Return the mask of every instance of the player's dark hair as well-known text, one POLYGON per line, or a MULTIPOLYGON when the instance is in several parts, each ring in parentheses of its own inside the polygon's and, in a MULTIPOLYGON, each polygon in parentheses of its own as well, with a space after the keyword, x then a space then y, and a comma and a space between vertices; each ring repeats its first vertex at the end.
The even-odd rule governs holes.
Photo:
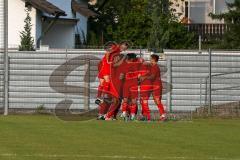
POLYGON ((153 54, 152 53, 151 58, 155 60, 155 62, 158 62, 159 60, 159 56, 155 54, 153 54))
POLYGON ((113 41, 111 41, 107 42, 104 46, 104 50, 109 51, 111 51, 112 47, 117 45, 117 43, 113 41))
POLYGON ((134 59, 138 56, 134 53, 128 53, 127 55, 127 59, 130 60, 130 59, 134 59))
POLYGON ((130 42, 126 41, 122 41, 121 43, 120 41, 120 45, 124 45, 128 47, 130 46, 130 42))

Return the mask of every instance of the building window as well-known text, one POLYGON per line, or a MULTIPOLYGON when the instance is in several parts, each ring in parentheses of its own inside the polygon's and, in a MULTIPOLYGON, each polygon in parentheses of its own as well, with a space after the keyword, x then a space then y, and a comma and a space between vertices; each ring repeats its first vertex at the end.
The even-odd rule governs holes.
POLYGON ((188 1, 186 1, 185 4, 185 13, 184 11, 185 15, 183 16, 188 17, 189 13, 188 12, 188 7, 189 9, 188 5, 188 1))

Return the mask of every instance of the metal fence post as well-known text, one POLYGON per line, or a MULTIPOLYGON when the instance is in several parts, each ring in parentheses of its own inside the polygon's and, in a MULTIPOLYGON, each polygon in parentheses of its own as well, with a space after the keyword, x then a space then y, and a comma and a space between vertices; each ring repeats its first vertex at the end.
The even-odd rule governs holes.
POLYGON ((207 79, 207 78, 204 79, 205 89, 205 96, 204 105, 206 108, 207 104, 207 94, 208 90, 207 92, 208 89, 207 82, 208 84, 207 79))
POLYGON ((200 107, 202 107, 202 80, 201 78, 200 85, 200 107))
POLYGON ((199 36, 199 54, 203 53, 202 52, 202 38, 200 34, 199 36))
POLYGON ((86 59, 85 71, 86 75, 85 73, 84 84, 84 89, 85 87, 84 92, 84 110, 89 110, 90 108, 90 59, 86 59))
POLYGON ((209 52, 209 78, 208 76, 209 80, 209 88, 208 86, 209 90, 209 96, 208 94, 209 98, 209 106, 208 113, 211 114, 212 112, 212 52, 210 48, 208 52, 209 52))
POLYGON ((140 46, 140 58, 143 58, 142 51, 142 46, 140 46))
POLYGON ((172 112, 172 96, 171 91, 172 87, 171 89, 172 83, 172 61, 169 57, 167 60, 167 66, 168 72, 167 77, 167 81, 169 85, 167 85, 167 88, 166 88, 168 92, 167 93, 167 106, 170 112, 172 112))
MULTIPOLYGON (((68 69, 68 51, 66 47, 65 54, 65 69, 64 74, 67 75, 68 69)), ((64 97, 65 101, 64 102, 64 106, 67 107, 67 102, 66 104, 67 100, 67 92, 68 88, 67 85, 64 85, 64 97)))
POLYGON ((8 100, 8 82, 9 78, 8 80, 9 72, 9 65, 8 48, 8 0, 4 0, 4 115, 8 115, 8 109, 9 105, 8 100))

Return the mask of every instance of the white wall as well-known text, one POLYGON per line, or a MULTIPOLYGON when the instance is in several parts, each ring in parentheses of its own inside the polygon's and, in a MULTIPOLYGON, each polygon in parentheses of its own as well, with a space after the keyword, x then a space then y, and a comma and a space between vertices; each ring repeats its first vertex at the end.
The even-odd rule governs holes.
POLYGON ((75 40, 75 25, 71 24, 54 24, 53 26, 47 33, 43 38, 42 41, 42 45, 49 45, 51 49, 52 48, 74 48, 75 40))
POLYGON ((215 0, 216 2, 215 1, 215 6, 216 10, 215 8, 216 12, 214 13, 219 14, 225 12, 228 10, 227 7, 226 2, 225 4, 225 0, 215 0))
MULTIPOLYGON (((9 35, 8 39, 9 47, 12 48, 18 47, 18 46, 20 43, 20 33, 23 29, 24 25, 24 20, 26 16, 25 8, 25 4, 23 1, 19 0, 9 0, 8 3, 8 23, 9 21, 8 28, 8 35, 9 35)), ((32 8, 30 15, 32 19, 32 26, 33 24, 32 31, 32 36, 34 37, 34 41, 36 44, 36 9, 34 8, 32 8)))
POLYGON ((217 14, 228 11, 226 5, 225 0, 215 0, 215 7, 214 4, 214 0, 189 0, 190 2, 190 18, 192 21, 192 23, 223 23, 223 21, 216 20, 212 20, 212 19, 213 18, 209 17, 209 13, 214 13, 214 7, 215 9, 215 13, 217 14))
POLYGON ((213 11, 213 7, 209 2, 205 1, 191 1, 190 4, 190 18, 193 24, 194 23, 211 23, 211 19, 208 15, 209 13, 213 11))
POLYGON ((4 46, 4 0, 0 0, 0 48, 3 48, 4 46))
MULTIPOLYGON (((226 0, 215 0, 215 6, 214 4, 214 0, 186 0, 184 1, 188 1, 190 5, 190 12, 189 14, 192 21, 192 23, 223 23, 223 21, 213 20, 212 19, 212 18, 208 16, 210 14, 208 13, 214 12, 214 8, 215 9, 215 13, 217 14, 228 11, 227 10, 226 1, 226 0)), ((176 8, 176 13, 183 13, 183 15, 179 16, 179 20, 181 20, 182 19, 184 15, 184 10, 185 4, 186 3, 181 0, 169 0, 174 3, 173 4, 172 6, 175 10, 176 8)), ((233 1, 231 0, 227 0, 229 2, 233 1)))

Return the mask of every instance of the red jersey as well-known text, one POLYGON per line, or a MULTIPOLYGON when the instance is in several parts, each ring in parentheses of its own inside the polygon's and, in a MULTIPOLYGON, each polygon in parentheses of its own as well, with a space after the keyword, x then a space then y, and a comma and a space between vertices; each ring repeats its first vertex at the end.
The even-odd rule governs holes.
POLYGON ((157 83, 161 82, 161 78, 160 69, 158 65, 157 64, 152 66, 151 67, 151 75, 153 75, 154 76, 152 80, 151 79, 152 83, 157 83))
POLYGON ((132 62, 126 62, 125 69, 125 81, 130 82, 137 82, 138 80, 139 70, 142 63, 143 62, 139 59, 136 60, 132 62))
POLYGON ((140 66, 139 70, 139 74, 140 72, 141 76, 148 77, 143 81, 140 83, 143 84, 148 85, 146 84, 150 85, 151 84, 151 80, 147 79, 150 75, 151 77, 151 66, 148 64, 144 64, 144 63, 140 66))
MULTIPOLYGON (((123 62, 120 66, 116 67, 111 66, 113 67, 112 68, 111 80, 114 87, 117 92, 118 97, 121 97, 122 95, 123 80, 121 78, 120 80, 120 75, 124 73, 123 70, 125 69, 124 67, 126 63, 124 60, 123 62)), ((111 89, 113 89, 112 87, 111 89)))
POLYGON ((125 79, 123 87, 123 97, 126 98, 137 98, 138 96, 138 82, 139 68, 141 64, 141 60, 140 62, 139 59, 133 62, 125 62, 123 65, 123 72, 125 75, 125 79))
POLYGON ((98 73, 98 78, 102 78, 106 75, 110 75, 111 73, 110 68, 110 64, 107 63, 107 59, 105 55, 98 65, 99 75, 98 73))
POLYGON ((108 57, 107 54, 105 54, 102 60, 102 66, 98 76, 100 78, 106 76, 104 75, 109 75, 110 77, 111 73, 111 64, 113 61, 114 57, 121 53, 120 46, 118 45, 113 45, 111 49, 108 54, 110 55, 108 57))
POLYGON ((108 62, 111 62, 109 63, 113 62, 114 57, 120 54, 121 50, 120 51, 120 46, 118 45, 112 45, 111 50, 109 52, 108 62))

